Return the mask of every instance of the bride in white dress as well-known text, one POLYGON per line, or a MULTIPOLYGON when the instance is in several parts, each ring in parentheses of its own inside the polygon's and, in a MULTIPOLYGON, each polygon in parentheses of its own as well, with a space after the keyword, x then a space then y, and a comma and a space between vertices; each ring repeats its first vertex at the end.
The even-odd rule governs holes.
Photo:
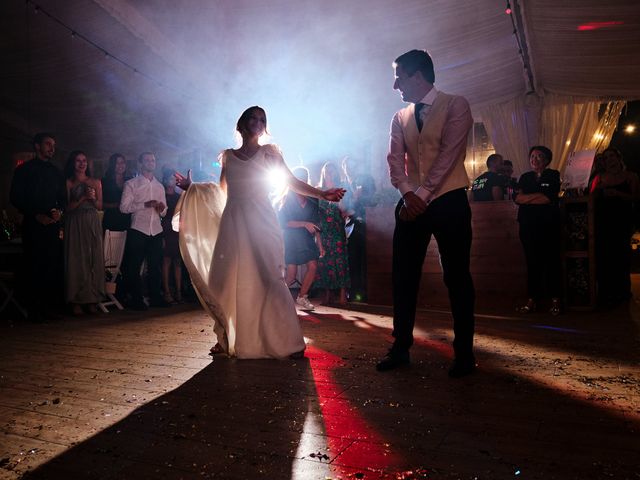
POLYGON ((192 183, 191 178, 176 174, 177 184, 186 191, 178 203, 173 221, 174 228, 179 227, 181 253, 203 306, 213 318, 218 344, 214 347, 239 358, 269 358, 302 357, 305 345, 293 298, 284 281, 284 254, 282 232, 269 199, 269 174, 275 169, 281 170, 286 177, 288 186, 297 193, 331 201, 340 201, 345 191, 339 188, 322 191, 296 179, 289 170, 278 148, 274 145, 260 145, 258 140, 266 131, 266 112, 260 107, 254 106, 243 112, 237 123, 236 129, 243 139, 240 149, 227 149, 221 155, 222 168, 219 185, 211 183, 192 183))

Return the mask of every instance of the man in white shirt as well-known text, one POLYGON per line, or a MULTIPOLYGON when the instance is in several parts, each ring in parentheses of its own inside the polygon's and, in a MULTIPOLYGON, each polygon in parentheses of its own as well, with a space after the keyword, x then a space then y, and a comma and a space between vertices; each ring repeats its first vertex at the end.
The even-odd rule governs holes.
POLYGON ((412 344, 417 300, 423 264, 429 242, 433 234, 437 241, 445 283, 448 288, 454 322, 454 345, 455 360, 448 374, 452 377, 460 377, 472 373, 476 367, 473 352, 474 317, 474 288, 469 269, 471 240, 471 212, 466 193, 468 178, 464 165, 468 133, 474 124, 466 98, 440 93, 434 86, 435 77, 432 59, 425 50, 412 50, 398 57, 394 63, 395 74, 394 89, 400 91, 403 101, 410 104, 395 114, 391 126, 388 160, 391 183, 400 191, 402 198, 396 207, 396 223, 393 242, 393 265, 392 274, 394 309, 394 343, 387 355, 377 365, 378 371, 385 371, 409 364, 409 350, 412 344))
POLYGON ((143 299, 140 271, 143 261, 147 259, 148 284, 151 306, 167 306, 160 292, 161 278, 161 269, 163 250, 163 241, 161 219, 167 212, 165 190, 161 183, 155 178, 156 159, 153 153, 145 152, 139 155, 138 160, 140 175, 125 182, 121 199, 120 208, 121 212, 131 214, 131 225, 128 231, 125 250, 126 254, 125 277, 128 292, 131 296, 130 308, 137 310, 146 310, 147 306, 143 299))

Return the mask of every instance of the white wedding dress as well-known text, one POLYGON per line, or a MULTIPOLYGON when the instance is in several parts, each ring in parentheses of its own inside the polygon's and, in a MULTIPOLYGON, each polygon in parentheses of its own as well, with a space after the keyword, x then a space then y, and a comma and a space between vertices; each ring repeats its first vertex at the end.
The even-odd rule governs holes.
POLYGON ((287 168, 277 146, 265 145, 249 160, 241 160, 230 150, 225 150, 221 155, 227 181, 227 196, 215 183, 193 183, 179 200, 173 220, 174 229, 179 230, 180 251, 202 304, 214 320, 214 331, 221 346, 229 355, 241 358, 283 358, 306 349, 294 302, 284 280, 284 250, 281 230, 268 196, 269 191, 268 176, 272 169, 287 168))

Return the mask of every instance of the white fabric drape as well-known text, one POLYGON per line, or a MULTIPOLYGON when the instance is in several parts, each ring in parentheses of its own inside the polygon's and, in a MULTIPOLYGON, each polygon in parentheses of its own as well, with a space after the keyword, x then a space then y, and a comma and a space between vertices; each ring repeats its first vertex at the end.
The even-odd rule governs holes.
POLYGON ((606 105, 599 115, 600 118, 597 130, 592 139, 591 144, 586 148, 602 151, 609 145, 612 137, 617 127, 620 115, 626 105, 626 101, 613 101, 606 104, 606 105))
POLYGON ((510 159, 514 165, 514 175, 519 176, 530 169, 525 150, 537 139, 537 126, 539 103, 538 97, 529 95, 515 98, 506 102, 483 107, 480 111, 486 130, 492 141, 495 151, 500 154, 506 159, 510 159))
POLYGON ((548 94, 544 98, 540 124, 539 144, 544 145, 551 149, 554 155, 551 166, 556 169, 561 170, 568 156, 571 152, 585 149, 590 143, 597 130, 598 122, 598 112, 600 105, 600 101, 589 98, 578 98, 548 94))
POLYGON ((592 149, 600 150, 608 146, 625 102, 621 101, 607 102, 605 109, 605 114, 599 118, 599 113, 603 100, 596 98, 565 96, 547 94, 544 99, 544 103, 541 116, 540 144, 548 146, 554 153, 553 167, 562 171, 570 152, 592 149))
POLYGON ((500 104, 484 107, 481 112, 484 124, 492 140, 496 152, 513 161, 515 174, 520 174, 531 169, 527 157, 528 149, 533 145, 544 145, 550 148, 554 155, 551 167, 562 171, 570 152, 591 149, 601 150, 609 144, 625 101, 613 101, 606 104, 601 115, 602 100, 597 98, 566 96, 546 94, 538 104, 535 96, 531 95, 516 98, 500 104))

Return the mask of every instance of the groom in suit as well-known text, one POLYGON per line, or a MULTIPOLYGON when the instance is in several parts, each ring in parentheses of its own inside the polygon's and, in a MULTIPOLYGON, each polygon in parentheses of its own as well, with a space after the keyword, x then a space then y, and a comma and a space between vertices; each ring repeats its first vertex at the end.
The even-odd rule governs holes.
POLYGON ((412 344, 417 300, 424 259, 432 235, 437 241, 445 284, 448 289, 454 325, 454 361, 449 371, 450 377, 460 377, 472 373, 476 367, 473 351, 474 319, 474 288, 469 268, 472 233, 471 226, 471 213, 465 190, 468 186, 468 178, 464 165, 468 133, 474 124, 466 98, 441 93, 434 86, 435 77, 432 59, 426 51, 412 50, 398 57, 394 62, 395 76, 394 87, 409 105, 394 115, 391 125, 388 159, 391 183, 400 191, 402 198, 396 207, 392 275, 394 311, 393 328, 394 343, 388 353, 377 365, 377 371, 390 370, 410 363, 409 350, 412 344))

